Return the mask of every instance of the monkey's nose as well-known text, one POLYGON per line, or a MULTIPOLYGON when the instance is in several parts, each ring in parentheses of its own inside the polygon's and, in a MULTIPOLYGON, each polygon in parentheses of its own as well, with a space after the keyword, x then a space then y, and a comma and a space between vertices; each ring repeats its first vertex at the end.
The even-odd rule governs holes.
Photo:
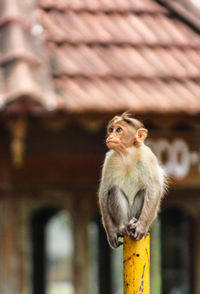
POLYGON ((115 137, 113 135, 109 135, 109 138, 108 136, 107 141, 111 140, 115 137))
POLYGON ((112 140, 112 138, 108 138, 106 141, 107 144, 111 142, 112 140))

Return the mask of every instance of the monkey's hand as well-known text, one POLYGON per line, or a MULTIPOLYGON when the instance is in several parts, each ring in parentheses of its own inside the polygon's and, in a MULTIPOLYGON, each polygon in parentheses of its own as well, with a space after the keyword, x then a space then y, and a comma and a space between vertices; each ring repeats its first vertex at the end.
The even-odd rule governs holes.
POLYGON ((107 234, 108 241, 111 247, 113 248, 117 248, 121 245, 124 244, 118 240, 119 235, 118 234, 117 232, 111 231, 113 232, 109 232, 108 236, 107 234))
POLYGON ((112 149, 119 154, 121 154, 125 153, 126 149, 124 145, 122 144, 117 144, 115 147, 114 145, 112 149))
POLYGON ((132 218, 128 224, 129 234, 129 236, 137 241, 141 240, 143 236, 145 236, 147 234, 148 228, 146 228, 145 224, 141 222, 141 221, 134 218, 133 219, 132 218))

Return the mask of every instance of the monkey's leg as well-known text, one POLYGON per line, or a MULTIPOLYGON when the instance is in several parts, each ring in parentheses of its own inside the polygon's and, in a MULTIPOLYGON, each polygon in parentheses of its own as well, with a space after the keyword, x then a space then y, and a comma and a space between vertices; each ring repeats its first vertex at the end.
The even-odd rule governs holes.
POLYGON ((155 218, 157 214, 159 208, 160 200, 160 196, 156 193, 155 186, 156 188, 156 184, 152 183, 150 187, 149 185, 144 192, 143 204, 141 210, 138 221, 132 226, 133 230, 134 230, 133 235, 132 237, 137 240, 139 240, 148 233, 149 228, 152 222, 155 218))
POLYGON ((138 220, 140 216, 144 203, 144 198, 145 192, 144 190, 140 190, 135 196, 134 201, 131 207, 131 217, 128 223, 128 229, 129 235, 130 237, 135 239, 135 230, 138 224, 138 220))
POLYGON ((128 233, 127 229, 127 225, 129 217, 129 204, 126 196, 124 192, 117 186, 114 186, 109 190, 108 195, 108 209, 114 223, 118 229, 118 234, 121 235, 127 235, 128 233))
POLYGON ((108 190, 103 192, 100 189, 99 194, 99 200, 100 208, 102 216, 102 221, 106 232, 107 238, 109 243, 112 248, 116 248, 120 246, 121 244, 118 239, 119 235, 118 232, 118 228, 114 222, 113 218, 109 210, 108 203, 111 201, 108 201, 109 196, 110 192, 109 194, 108 190))

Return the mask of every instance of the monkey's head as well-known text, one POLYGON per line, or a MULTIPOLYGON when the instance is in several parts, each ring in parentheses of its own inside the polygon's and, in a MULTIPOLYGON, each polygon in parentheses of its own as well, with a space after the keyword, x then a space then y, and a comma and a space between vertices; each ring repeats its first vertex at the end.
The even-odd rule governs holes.
POLYGON ((120 116, 116 116, 108 123, 107 130, 107 138, 106 143, 109 149, 113 149, 114 150, 118 153, 123 153, 127 150, 125 149, 134 145, 136 146, 140 146, 144 141, 147 136, 148 131, 145 129, 143 124, 138 120, 130 117, 130 115, 126 112, 120 116))

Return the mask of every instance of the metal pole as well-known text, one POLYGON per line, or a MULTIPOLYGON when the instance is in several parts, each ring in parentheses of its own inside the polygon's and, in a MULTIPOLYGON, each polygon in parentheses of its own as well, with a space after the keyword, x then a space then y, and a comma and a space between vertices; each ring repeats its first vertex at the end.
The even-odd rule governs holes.
POLYGON ((124 255, 123 259, 124 265, 124 294, 150 294, 150 237, 149 235, 145 238, 143 238, 139 241, 132 240, 128 237, 124 236, 124 255))

